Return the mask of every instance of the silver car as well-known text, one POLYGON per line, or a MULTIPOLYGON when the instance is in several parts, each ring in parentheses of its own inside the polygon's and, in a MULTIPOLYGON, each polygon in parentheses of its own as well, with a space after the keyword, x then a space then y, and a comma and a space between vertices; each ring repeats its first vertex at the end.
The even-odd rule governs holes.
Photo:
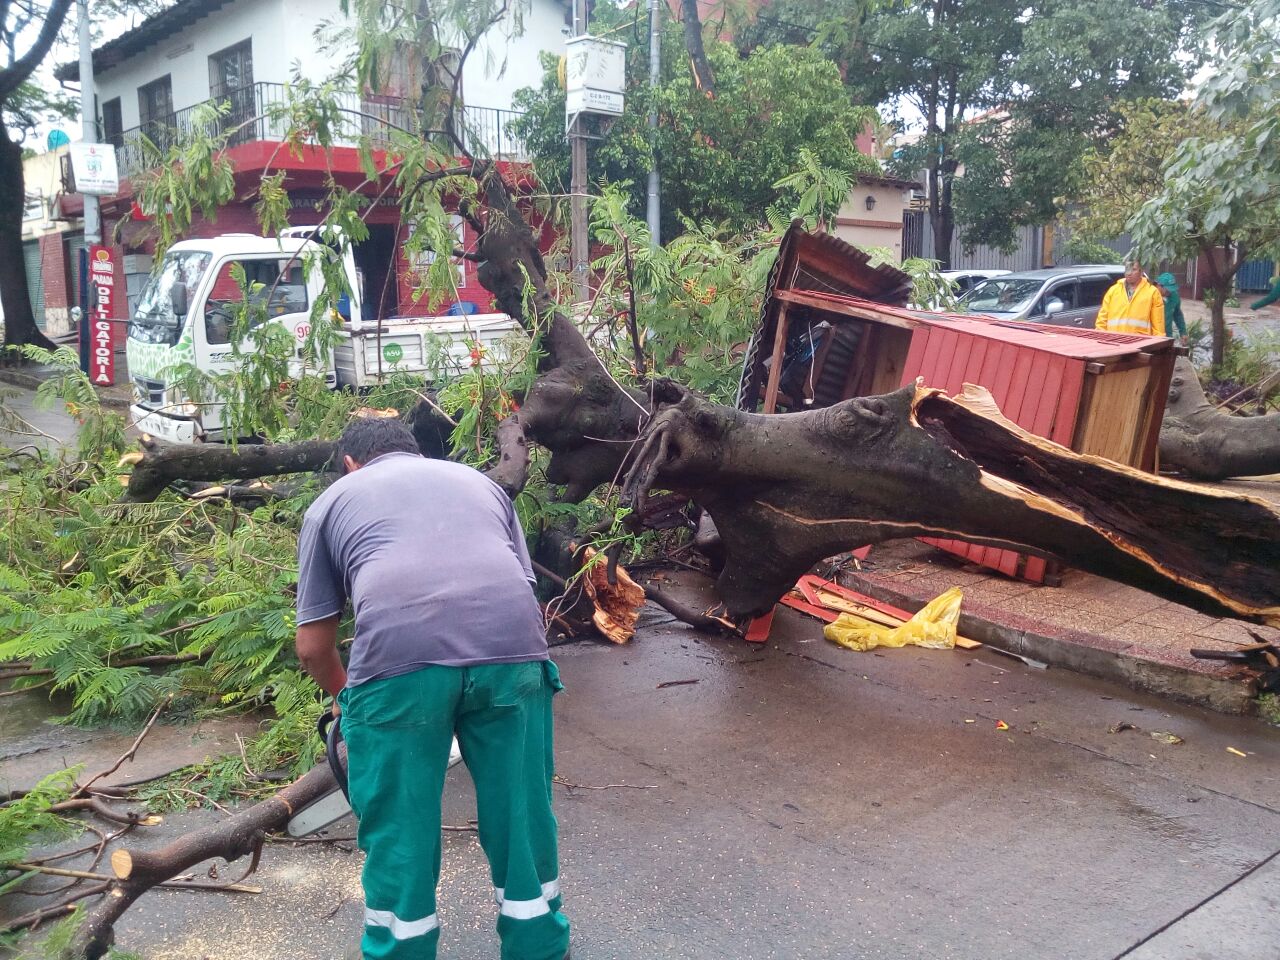
POLYGON ((1123 265, 1085 265, 1013 273, 989 279, 977 285, 960 298, 961 308, 966 312, 998 318, 1092 329, 1106 291, 1123 275, 1123 265))

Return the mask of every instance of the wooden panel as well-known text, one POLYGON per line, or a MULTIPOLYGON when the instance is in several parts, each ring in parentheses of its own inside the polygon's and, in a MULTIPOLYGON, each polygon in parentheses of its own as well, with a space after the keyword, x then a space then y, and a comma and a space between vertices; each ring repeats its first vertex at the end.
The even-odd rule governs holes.
POLYGON ((1022 350, 1013 344, 1001 343, 994 376, 988 387, 1005 417, 1010 417, 1009 404, 1011 393, 1010 389, 1016 360, 1022 350))
POLYGON ((1133 466, 1142 452, 1135 440, 1144 414, 1143 403, 1150 381, 1149 368, 1141 367, 1120 372, 1110 372, 1096 376, 1088 409, 1082 411, 1082 421, 1077 430, 1077 450, 1081 453, 1097 455, 1133 466))
POLYGON ((914 349, 915 337, 913 332, 888 327, 880 329, 881 334, 874 357, 874 367, 868 390, 868 395, 877 395, 890 392, 897 389, 902 385, 910 351, 914 349))
POLYGON ((788 307, 784 304, 780 310, 777 322, 777 328, 763 405, 763 412, 767 414, 775 413, 783 359, 789 324, 788 307))
POLYGON ((1052 428, 1048 438, 1058 443, 1069 447, 1074 436, 1076 423, 1079 417, 1079 406, 1083 385, 1085 366, 1084 362, 1076 359, 1067 359, 1065 363, 1056 414, 1052 428))
POLYGON ((949 354, 954 341, 954 334, 946 330, 934 330, 931 334, 919 368, 915 374, 924 378, 926 386, 937 386, 937 369, 943 358, 949 354))
POLYGON ((940 385, 949 393, 954 395, 960 392, 967 372, 975 338, 967 335, 956 335, 953 339, 953 348, 949 363, 944 361, 947 372, 940 385))
POLYGON ((900 386, 905 386, 911 384, 919 374, 928 345, 929 340, 935 329, 931 327, 923 327, 912 332, 910 346, 904 366, 900 386))

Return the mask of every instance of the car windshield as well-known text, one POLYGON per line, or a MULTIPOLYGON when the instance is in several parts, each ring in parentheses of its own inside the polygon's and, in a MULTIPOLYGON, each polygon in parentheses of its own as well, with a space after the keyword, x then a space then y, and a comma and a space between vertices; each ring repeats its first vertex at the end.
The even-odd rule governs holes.
POLYGON ((180 283, 185 289, 185 301, 190 303, 198 285, 211 261, 211 253, 204 251, 169 252, 158 272, 151 277, 143 291, 129 329, 130 338, 144 343, 175 344, 179 338, 187 317, 176 315, 173 308, 173 292, 180 283))
POLYGON ((1000 277, 986 280, 975 287, 961 298, 961 303, 971 312, 989 312, 1012 313, 1019 312, 1031 304, 1041 289, 1043 281, 1039 279, 1000 277))

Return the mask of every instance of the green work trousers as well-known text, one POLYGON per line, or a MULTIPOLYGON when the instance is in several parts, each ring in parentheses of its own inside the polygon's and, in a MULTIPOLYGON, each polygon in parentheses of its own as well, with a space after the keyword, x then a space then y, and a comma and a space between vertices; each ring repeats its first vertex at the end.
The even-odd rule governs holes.
POLYGON ((551 661, 459 667, 430 665, 403 675, 363 683, 341 692, 342 730, 348 746, 350 801, 359 822, 357 842, 366 855, 363 877, 366 905, 362 951, 365 959, 435 960, 439 935, 435 898, 441 863, 441 798, 452 737, 456 734, 465 763, 475 783, 479 840, 489 862, 499 911, 497 921, 502 960, 562 960, 568 950, 569 924, 560 911, 556 824, 550 799, 553 770, 552 697, 561 687, 558 670, 551 661))

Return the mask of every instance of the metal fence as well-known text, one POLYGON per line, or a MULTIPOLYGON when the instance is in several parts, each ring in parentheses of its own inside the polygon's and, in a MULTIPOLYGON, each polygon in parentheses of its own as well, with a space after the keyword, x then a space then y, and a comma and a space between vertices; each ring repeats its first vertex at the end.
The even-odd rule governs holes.
MULTIPOLYGON (((1027 225, 1017 228, 1014 247, 1008 251, 984 245, 967 250, 958 228, 951 242, 951 269, 999 269, 1017 271, 1038 269, 1044 266, 1064 266, 1084 262, 1073 256, 1070 247, 1071 232, 1066 225, 1056 223, 1044 226, 1027 225), (1045 263, 1045 233, 1052 229, 1052 242, 1050 250, 1050 263, 1045 263)), ((941 259, 936 250, 932 228, 927 212, 922 210, 913 210, 905 212, 903 231, 903 256, 941 259)), ((1118 260, 1131 248, 1128 235, 1099 245, 1112 251, 1118 260)))
MULTIPOLYGON (((200 131, 209 136, 226 135, 227 146, 237 146, 252 141, 282 141, 292 127, 288 89, 284 84, 259 83, 230 92, 219 101, 209 100, 127 130, 114 138, 121 174, 129 177, 159 164, 172 146, 200 131), (217 101, 226 105, 226 111, 215 115, 210 109, 217 101)), ((345 92, 338 97, 339 110, 334 140, 341 145, 353 145, 364 136, 376 147, 388 147, 398 135, 417 136, 422 127, 419 111, 408 101, 399 98, 366 96, 345 92)), ((468 151, 497 159, 521 161, 528 159, 525 143, 510 130, 522 112, 466 105, 456 109, 455 126, 468 151)))

